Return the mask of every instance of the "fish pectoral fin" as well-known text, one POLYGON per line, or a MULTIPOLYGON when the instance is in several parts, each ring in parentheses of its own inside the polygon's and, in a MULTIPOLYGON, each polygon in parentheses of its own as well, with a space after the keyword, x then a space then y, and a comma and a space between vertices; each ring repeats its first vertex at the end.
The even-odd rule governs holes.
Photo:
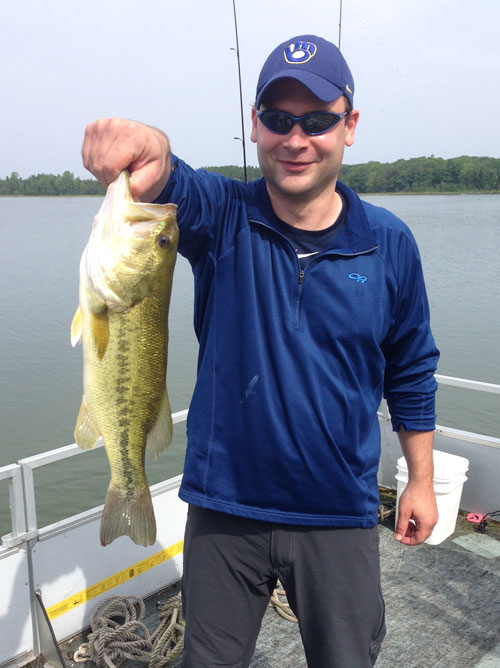
POLYGON ((74 434, 75 440, 79 447, 85 450, 89 450, 94 448, 100 435, 100 431, 95 424, 89 414, 85 398, 83 398, 79 413, 78 415, 74 434))
POLYGON ((71 328, 71 344, 74 348, 78 343, 81 343, 83 328, 83 315, 80 306, 79 306, 76 311, 72 321, 71 328))
POLYGON ((101 360, 106 352, 109 340, 109 329, 108 310, 106 307, 104 310, 97 312, 92 312, 91 316, 92 328, 95 343, 97 350, 98 359, 101 360))
POLYGON ((156 422, 150 431, 147 436, 146 444, 149 451, 154 460, 158 459, 159 454, 169 446, 172 439, 173 431, 173 426, 170 407, 167 390, 165 385, 156 422))

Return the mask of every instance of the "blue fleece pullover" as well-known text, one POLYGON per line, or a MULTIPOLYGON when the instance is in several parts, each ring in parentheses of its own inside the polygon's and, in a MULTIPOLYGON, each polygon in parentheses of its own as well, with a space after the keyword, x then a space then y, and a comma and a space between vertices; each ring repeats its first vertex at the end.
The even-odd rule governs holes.
POLYGON ((200 344, 197 379, 187 422, 188 444, 180 498, 192 504, 259 520, 305 525, 371 527, 377 522, 380 439, 377 411, 383 394, 387 399, 395 430, 401 425, 410 431, 434 429, 437 351, 429 326, 429 310, 417 246, 408 227, 388 211, 362 201, 345 184, 337 184, 348 205, 346 223, 331 248, 316 256, 302 273, 293 245, 273 225, 274 216, 264 180, 245 184, 211 173, 195 171, 174 156, 171 178, 159 200, 177 203, 180 232, 179 250, 192 264, 195 283, 194 327, 200 344))

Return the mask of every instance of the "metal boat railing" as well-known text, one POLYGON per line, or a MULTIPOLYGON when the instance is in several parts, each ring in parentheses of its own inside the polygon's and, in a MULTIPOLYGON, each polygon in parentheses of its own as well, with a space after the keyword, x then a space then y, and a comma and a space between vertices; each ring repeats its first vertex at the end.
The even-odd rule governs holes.
MULTIPOLYGON (((34 479, 34 470, 39 468, 86 452, 75 443, 25 458, 21 459, 17 463, 6 466, 0 468, 0 480, 10 479, 9 495, 12 529, 10 533, 2 537, 2 547, 15 547, 37 536, 38 531, 34 479)), ((188 409, 172 414, 172 419, 174 424, 187 420, 188 409)), ((95 450, 103 446, 102 439, 98 439, 95 450)))
MULTIPOLYGON (((8 479, 11 520, 11 532, 2 537, 2 547, 7 548, 18 546, 36 537, 38 532, 34 478, 34 470, 76 455, 81 455, 86 453, 75 444, 72 444, 22 459, 15 463, 0 468, 0 481, 8 479)), ((500 449, 500 438, 465 431, 443 426, 436 426, 436 433, 447 438, 456 439, 500 449)), ((495 394, 500 394, 500 385, 442 375, 435 375, 439 384, 495 394)), ((387 429, 381 429, 382 440, 388 439, 390 417, 388 412, 387 405, 383 402, 379 415, 380 420, 386 423, 387 429)), ((188 409, 172 414, 174 424, 187 420, 188 409)), ((100 438, 95 448, 102 447, 102 442, 100 438)))
MULTIPOLYGON (((77 455, 86 453, 74 444, 21 459, 16 463, 0 468, 0 479, 9 481, 11 532, 3 537, 0 549, 0 585, 6 594, 0 606, 0 625, 9 631, 0 635, 0 665, 5 668, 23 665, 41 654, 46 657, 55 652, 56 643, 72 637, 88 626, 93 607, 111 592, 115 594, 137 593, 145 597, 182 578, 182 539, 186 516, 186 505, 177 497, 182 475, 150 486, 157 514, 161 519, 155 544, 146 549, 128 543, 125 551, 119 541, 102 550, 97 539, 102 505, 45 526, 38 528, 34 479, 34 470, 77 455)), ((438 426, 436 430, 436 448, 468 457, 471 461, 469 480, 463 491, 468 495, 467 488, 475 490, 473 499, 469 494, 463 507, 484 510, 500 507, 500 492, 496 473, 500 468, 500 438, 438 426)), ((382 450, 379 472, 379 486, 394 488, 396 461, 401 454, 397 436, 393 431, 387 406, 383 402, 378 415, 381 436, 382 450)), ((440 384, 500 394, 500 385, 443 376, 435 376, 440 384)), ((188 409, 173 414, 174 423, 186 421, 188 409)), ((100 439, 96 447, 104 445, 100 439)))
MULTIPOLYGON (((480 445, 484 445, 495 448, 500 448, 500 438, 498 438, 441 425, 436 425, 435 433, 453 439, 458 439, 480 445)), ((476 391, 480 391, 493 394, 500 394, 500 385, 496 384, 455 377, 436 374, 435 377, 440 385, 453 387, 476 391)), ((379 415, 387 424, 390 429, 390 416, 387 405, 384 399, 381 405, 379 415)))

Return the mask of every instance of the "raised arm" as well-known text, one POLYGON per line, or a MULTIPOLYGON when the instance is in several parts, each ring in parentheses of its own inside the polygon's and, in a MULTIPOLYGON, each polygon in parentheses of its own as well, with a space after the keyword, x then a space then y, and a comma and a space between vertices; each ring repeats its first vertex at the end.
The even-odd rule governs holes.
POLYGON ((401 426, 398 432, 401 447, 408 466, 408 483, 399 500, 398 522, 395 531, 395 539, 406 545, 417 545, 424 542, 430 536, 438 518, 435 495, 433 487, 433 431, 407 431, 401 426))
POLYGON ((117 118, 110 119, 100 119, 87 125, 82 150, 83 165, 104 185, 109 185, 123 169, 127 168, 130 173, 130 186, 133 197, 152 203, 162 191, 168 181, 171 167, 169 142, 167 136, 156 128, 134 121, 117 118))

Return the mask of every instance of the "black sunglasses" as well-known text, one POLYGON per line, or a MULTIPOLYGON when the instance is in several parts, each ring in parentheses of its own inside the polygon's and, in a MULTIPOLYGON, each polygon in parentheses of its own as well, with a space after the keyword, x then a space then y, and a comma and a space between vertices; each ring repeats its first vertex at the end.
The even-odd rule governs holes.
POLYGON ((265 110, 258 112, 258 117, 263 124, 267 128, 272 132, 285 135, 290 132, 295 123, 299 123, 303 131, 307 134, 312 136, 321 134, 333 128, 338 122, 348 114, 348 112, 339 113, 318 111, 309 113, 302 116, 297 117, 282 111, 265 110))

